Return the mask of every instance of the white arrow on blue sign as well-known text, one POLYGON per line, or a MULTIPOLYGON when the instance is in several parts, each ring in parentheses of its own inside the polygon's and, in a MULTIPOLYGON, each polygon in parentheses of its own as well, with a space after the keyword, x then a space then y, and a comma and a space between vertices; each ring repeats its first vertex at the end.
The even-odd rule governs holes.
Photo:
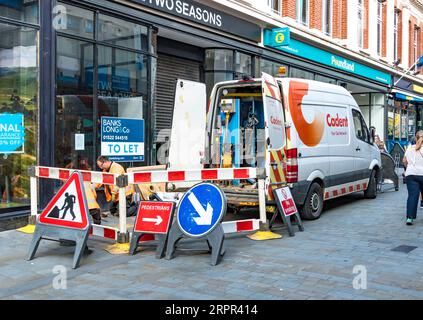
POLYGON ((182 198, 179 205, 177 215, 177 221, 180 228, 183 233, 190 237, 197 238, 206 236, 214 230, 222 221, 226 212, 227 206, 226 197, 220 188, 210 183, 202 183, 189 190, 182 198))

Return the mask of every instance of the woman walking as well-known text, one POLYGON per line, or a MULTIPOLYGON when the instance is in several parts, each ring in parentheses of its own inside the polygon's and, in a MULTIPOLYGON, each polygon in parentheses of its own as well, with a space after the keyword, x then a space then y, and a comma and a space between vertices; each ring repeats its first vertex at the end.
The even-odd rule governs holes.
POLYGON ((407 217, 406 224, 410 226, 412 225, 417 216, 417 210, 419 199, 420 193, 423 192, 423 131, 418 131, 416 135, 416 145, 413 146, 407 149, 405 156, 403 161, 406 168, 405 177, 406 175, 406 182, 408 191, 407 210, 407 217))

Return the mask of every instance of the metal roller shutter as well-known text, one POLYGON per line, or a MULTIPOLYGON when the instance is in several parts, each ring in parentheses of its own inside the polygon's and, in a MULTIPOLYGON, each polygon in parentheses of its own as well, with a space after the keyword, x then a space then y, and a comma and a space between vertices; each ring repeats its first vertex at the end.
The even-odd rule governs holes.
POLYGON ((200 81, 200 72, 201 64, 195 61, 184 59, 162 54, 159 54, 158 57, 156 95, 156 116, 155 133, 156 140, 160 131, 164 129, 171 129, 174 101, 174 94, 176 82, 177 79, 182 79, 194 81, 200 81))

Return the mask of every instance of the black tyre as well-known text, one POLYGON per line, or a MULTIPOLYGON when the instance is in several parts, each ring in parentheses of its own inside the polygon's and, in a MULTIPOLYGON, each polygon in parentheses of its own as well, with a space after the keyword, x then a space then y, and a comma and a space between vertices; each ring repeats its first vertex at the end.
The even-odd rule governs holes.
POLYGON ((375 199, 377 196, 377 177, 376 172, 374 169, 371 174, 369 184, 367 189, 364 193, 364 197, 367 199, 375 199))
POLYGON ((324 199, 323 198, 323 190, 321 186, 317 183, 313 183, 307 195, 306 200, 304 205, 300 211, 301 217, 306 220, 315 220, 320 217, 323 210, 324 199))

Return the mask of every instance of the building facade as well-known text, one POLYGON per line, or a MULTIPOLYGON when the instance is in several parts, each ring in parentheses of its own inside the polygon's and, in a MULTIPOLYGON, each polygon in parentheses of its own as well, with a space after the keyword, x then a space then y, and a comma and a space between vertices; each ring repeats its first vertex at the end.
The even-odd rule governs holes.
POLYGON ((423 90, 422 85, 423 76, 416 64, 423 52, 423 36, 421 30, 423 23, 423 1, 415 0, 281 0, 258 1, 254 0, 239 0, 238 3, 255 9, 289 26, 297 37, 304 36, 310 42, 321 48, 330 47, 332 52, 338 50, 343 52, 345 57, 378 69, 382 69, 392 75, 392 82, 385 91, 377 92, 363 88, 357 92, 357 88, 349 88, 360 106, 369 125, 375 126, 379 135, 385 139, 389 150, 396 142, 403 146, 407 145, 417 130, 423 129, 423 116, 421 108, 423 90))
MULTIPOLYGON (((241 78, 245 75, 259 77, 263 71, 274 75, 311 79, 341 85, 351 92, 362 109, 369 125, 375 126, 379 135, 388 141, 404 143, 422 126, 419 104, 423 91, 423 80, 414 71, 406 72, 422 51, 420 24, 421 5, 419 1, 333 0, 285 1, 168 0, 0 0, 0 117, 0 212, 25 211, 29 209, 29 188, 28 167, 35 165, 96 170, 94 161, 102 152, 102 117, 144 120, 144 152, 141 160, 123 163, 127 167, 166 163, 166 145, 169 141, 176 78, 205 82, 209 91, 216 82, 241 78), (268 40, 269 32, 279 27, 290 27, 291 40, 288 46, 274 47, 268 40)), ((45 205, 58 185, 42 181, 41 206, 45 205)))

